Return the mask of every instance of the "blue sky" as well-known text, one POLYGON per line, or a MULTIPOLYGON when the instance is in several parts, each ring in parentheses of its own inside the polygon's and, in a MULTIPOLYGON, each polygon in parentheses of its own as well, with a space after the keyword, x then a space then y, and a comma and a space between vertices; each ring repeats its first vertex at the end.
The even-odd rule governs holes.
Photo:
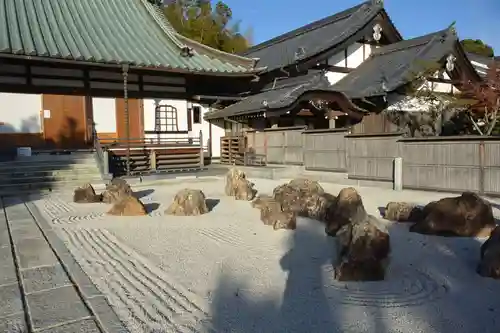
MULTIPOLYGON (((385 0, 384 5, 395 25, 405 38, 409 38, 443 29, 453 22, 457 21, 457 29, 460 39, 470 38, 483 40, 495 48, 495 54, 500 55, 500 0, 385 0)), ((230 6, 236 19, 242 20, 242 32, 247 26, 252 26, 255 44, 342 10, 359 4, 363 0, 310 0, 306 1, 290 0, 259 0, 255 1, 241 0, 226 0, 225 2, 230 6)))

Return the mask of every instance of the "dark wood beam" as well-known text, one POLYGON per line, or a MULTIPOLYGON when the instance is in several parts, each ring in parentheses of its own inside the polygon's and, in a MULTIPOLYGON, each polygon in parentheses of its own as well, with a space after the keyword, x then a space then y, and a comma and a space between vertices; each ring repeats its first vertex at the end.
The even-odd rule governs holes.
POLYGON ((318 69, 322 69, 327 70, 332 72, 343 73, 347 74, 353 71, 356 68, 351 68, 339 66, 330 65, 326 64, 320 64, 315 67, 318 69))

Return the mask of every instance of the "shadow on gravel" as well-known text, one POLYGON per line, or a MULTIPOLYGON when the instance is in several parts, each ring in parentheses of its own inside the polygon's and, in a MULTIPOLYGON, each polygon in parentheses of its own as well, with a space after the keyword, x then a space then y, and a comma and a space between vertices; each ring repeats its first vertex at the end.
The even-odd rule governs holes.
POLYGON ((149 214, 157 210, 160 206, 160 204, 158 203, 146 203, 144 205, 148 214, 149 214))
POLYGON ((206 203, 207 207, 210 212, 220 203, 220 199, 218 199, 208 198, 207 200, 206 198, 206 203))
MULTIPOLYGON (((487 296, 500 293, 500 282, 479 276, 476 272, 482 240, 471 238, 438 237, 409 233, 407 223, 389 224, 392 251, 387 280, 383 282, 337 283, 327 277, 334 272, 328 270, 334 257, 335 238, 330 238, 308 226, 315 223, 305 223, 301 218, 297 230, 290 233, 290 250, 276 262, 285 273, 286 283, 282 296, 277 296, 281 287, 270 278, 263 286, 254 281, 251 271, 261 271, 258 267, 237 275, 230 268, 222 270, 217 287, 212 294, 210 315, 213 332, 255 332, 366 333, 389 333, 414 330, 419 332, 442 333, 496 332, 500 321, 500 298, 487 296)), ((269 262, 271 255, 262 251, 257 253, 238 253, 239 260, 245 261, 247 257, 263 256, 262 262, 269 262)))
POLYGON ((134 191, 134 196, 138 199, 142 199, 140 198, 146 197, 152 194, 156 190, 152 189, 145 189, 147 190, 134 191))

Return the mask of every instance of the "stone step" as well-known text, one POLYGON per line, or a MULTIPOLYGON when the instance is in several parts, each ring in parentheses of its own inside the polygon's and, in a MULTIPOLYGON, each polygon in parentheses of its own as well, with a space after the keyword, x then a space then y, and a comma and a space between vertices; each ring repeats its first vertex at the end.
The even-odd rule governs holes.
POLYGON ((69 170, 67 171, 76 170, 83 170, 87 169, 92 170, 99 168, 95 162, 93 164, 87 163, 89 164, 66 164, 48 163, 40 164, 36 163, 23 165, 0 165, 0 174, 10 173, 14 170, 21 172, 41 171, 64 170, 69 170))
POLYGON ((81 174, 70 174, 72 173, 62 175, 42 176, 32 176, 10 177, 0 178, 0 186, 14 184, 42 183, 50 182, 71 181, 79 181, 89 179, 100 179, 100 175, 97 171, 93 173, 81 174))
POLYGON ((87 183, 91 183, 95 188, 101 188, 105 185, 101 179, 92 178, 94 179, 86 179, 65 181, 49 182, 44 182, 17 184, 0 185, 0 196, 17 195, 21 193, 26 194, 26 193, 41 194, 51 192, 66 192, 71 193, 74 189, 83 185, 87 183))
POLYGON ((93 155, 87 156, 71 157, 67 157, 61 158, 56 155, 42 158, 34 157, 24 157, 9 161, 0 162, 0 168, 16 166, 22 167, 35 165, 42 166, 47 166, 52 165, 56 166, 73 165, 95 165, 96 161, 93 155))
POLYGON ((21 178, 44 177, 63 177, 67 175, 71 176, 78 175, 84 176, 91 175, 100 174, 99 169, 95 167, 91 167, 87 168, 65 169, 50 169, 46 170, 34 169, 18 169, 0 172, 0 180, 12 178, 21 178))

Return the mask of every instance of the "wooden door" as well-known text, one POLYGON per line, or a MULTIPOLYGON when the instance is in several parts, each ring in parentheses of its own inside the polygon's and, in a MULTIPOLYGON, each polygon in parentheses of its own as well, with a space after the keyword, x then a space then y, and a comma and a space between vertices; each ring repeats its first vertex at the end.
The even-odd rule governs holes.
POLYGON ((44 138, 48 146, 53 148, 74 149, 89 148, 88 138, 89 138, 88 132, 87 119, 85 107, 85 97, 79 96, 50 95, 44 94, 42 103, 43 107, 42 114, 44 138))
MULTIPOLYGON (((143 124, 144 122, 143 99, 128 99, 128 106, 130 133, 130 139, 135 139, 135 140, 144 138, 144 128, 143 124)), ((127 138, 126 128, 125 105, 124 99, 118 98, 116 101, 116 107, 117 137, 123 140, 127 138)))

